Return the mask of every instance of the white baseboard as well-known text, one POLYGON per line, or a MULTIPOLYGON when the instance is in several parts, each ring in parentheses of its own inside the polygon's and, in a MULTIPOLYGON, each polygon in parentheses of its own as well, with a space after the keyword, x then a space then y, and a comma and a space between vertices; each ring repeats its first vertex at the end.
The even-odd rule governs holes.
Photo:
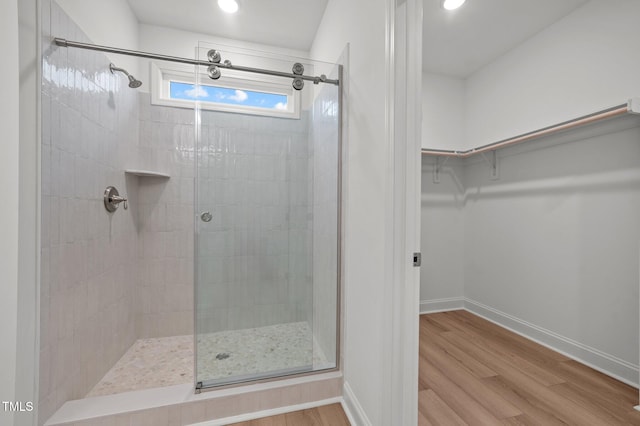
POLYGON ((446 298, 440 299, 424 300, 420 302, 420 314, 434 313, 441 312, 464 309, 464 297, 455 297, 453 298, 446 298))
POLYGON ((638 366, 596 349, 505 313, 473 300, 464 298, 464 308, 470 312, 533 341, 551 349, 625 383, 638 388, 639 370, 638 366))
POLYGON ((363 409, 349 385, 345 380, 343 387, 343 408, 350 422, 354 426, 372 426, 372 424, 366 415, 363 409))

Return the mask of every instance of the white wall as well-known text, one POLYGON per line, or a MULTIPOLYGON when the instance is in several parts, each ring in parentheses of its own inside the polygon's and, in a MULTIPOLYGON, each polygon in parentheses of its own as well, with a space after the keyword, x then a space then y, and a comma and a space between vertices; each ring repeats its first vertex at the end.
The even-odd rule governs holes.
MULTIPOLYGON (((103 45, 133 50, 138 50, 138 21, 126 0, 50 0, 57 2, 89 38, 95 44, 103 45)), ((124 68, 134 76, 139 76, 138 60, 136 58, 122 55, 106 54, 118 67, 124 68)))
POLYGON ((465 132, 464 127, 466 106, 465 101, 465 81, 459 78, 424 72, 422 76, 423 87, 422 94, 423 117, 422 124, 422 147, 433 149, 457 149, 464 144, 465 132))
POLYGON ((382 0, 368 1, 360 0, 348 1, 329 0, 325 13, 311 50, 311 58, 334 62, 349 42, 348 85, 349 98, 346 115, 348 123, 346 147, 343 238, 344 242, 344 329, 345 335, 344 366, 346 398, 352 400, 354 396, 371 423, 375 425, 384 424, 384 417, 391 399, 384 385, 384 378, 391 366, 384 363, 388 349, 386 330, 388 330, 390 301, 385 299, 385 278, 390 259, 385 258, 387 245, 392 243, 387 236, 385 215, 389 204, 390 167, 389 142, 385 135, 385 67, 381 65, 385 50, 385 20, 386 2, 382 0))
MULTIPOLYGON (((5 66, 0 67, 0 80, 7 83, 7 89, 0 107, 0 121, 3 132, 3 154, 0 158, 0 182, 4 182, 3 196, 5 205, 10 207, 0 211, 0 233, 2 237, 0 244, 0 269, 3 275, 1 282, 2 296, 0 300, 0 338, 3 343, 0 353, 0 401, 15 401, 17 335, 18 279, 18 223, 19 181, 18 177, 19 151, 18 105, 19 101, 18 44, 18 9, 16 0, 3 0, 0 4, 0 48, 6 60, 5 66)), ((13 414, 4 412, 1 408, 0 419, 1 424, 13 424, 13 414)))
MULTIPOLYGON (((36 330, 35 317, 35 215, 36 161, 35 140, 37 115, 35 94, 37 73, 35 14, 36 2, 4 0, 0 4, 0 45, 8 63, 0 72, 0 76, 7 85, 8 89, 0 109, 0 122, 4 133, 3 144, 3 154, 0 160, 0 180, 3 184, 3 195, 7 208, 0 213, 0 269, 4 275, 0 285, 3 296, 0 301, 0 337, 3 343, 0 353, 0 401, 31 401, 37 408, 37 401, 33 388, 37 374, 35 346, 36 330)), ((3 406, 0 410, 0 423, 19 426, 32 424, 33 413, 28 412, 15 414, 5 411, 3 406)))
POLYGON ((249 50, 254 50, 257 55, 264 55, 265 52, 270 52, 283 56, 304 57, 308 56, 308 52, 299 50, 284 48, 238 40, 198 33, 145 24, 140 24, 139 31, 140 49, 154 53, 184 57, 190 58, 194 57, 195 49, 200 41, 211 43, 219 43, 226 46, 232 46, 249 50))
MULTIPOLYGON (((37 197, 39 187, 38 174, 39 148, 39 100, 37 95, 40 81, 39 43, 36 11, 40 5, 36 0, 18 1, 19 31, 19 91, 20 160, 19 167, 19 187, 20 199, 19 203, 18 290, 18 334, 16 380, 16 399, 23 401, 32 401, 37 404, 38 353, 36 349, 38 340, 37 311, 36 302, 38 298, 37 267, 39 260, 37 253, 39 236, 39 213, 37 197)), ((16 416, 15 426, 32 425, 35 420, 35 412, 27 412, 16 416)))
POLYGON ((626 102, 627 98, 640 96, 640 57, 637 53, 637 18, 640 14, 640 2, 633 0, 594 1, 583 6, 477 72, 467 79, 466 106, 467 104, 466 144, 456 149, 466 149, 524 133, 626 102))
POLYGON ((421 246, 423 259, 420 277, 420 297, 422 302, 421 311, 436 310, 460 307, 464 293, 464 220, 465 190, 463 186, 464 176, 464 165, 460 161, 450 160, 443 166, 439 165, 439 183, 434 183, 435 160, 431 157, 423 156, 422 167, 421 222, 421 246))

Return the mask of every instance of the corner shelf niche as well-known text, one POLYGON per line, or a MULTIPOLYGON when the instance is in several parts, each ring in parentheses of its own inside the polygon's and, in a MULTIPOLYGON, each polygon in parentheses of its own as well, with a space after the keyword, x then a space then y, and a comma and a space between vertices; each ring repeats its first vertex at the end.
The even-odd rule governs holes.
POLYGON ((126 169, 124 174, 132 175, 140 177, 151 177, 169 179, 170 175, 165 173, 154 171, 147 170, 131 169, 126 169))

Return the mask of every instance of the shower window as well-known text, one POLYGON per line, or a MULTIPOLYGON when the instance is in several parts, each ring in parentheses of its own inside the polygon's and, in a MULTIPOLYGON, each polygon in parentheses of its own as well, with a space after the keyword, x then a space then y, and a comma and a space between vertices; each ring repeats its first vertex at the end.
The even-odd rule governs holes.
POLYGON ((226 71, 224 76, 212 84, 212 80, 207 79, 196 84, 196 79, 192 68, 174 66, 170 68, 160 67, 152 63, 152 103, 160 105, 194 108, 197 101, 202 109, 208 110, 298 119, 300 115, 300 94, 294 90, 290 84, 284 84, 278 80, 263 76, 258 79, 234 76, 232 72, 226 71))
POLYGON ((175 99, 241 106, 252 108, 283 110, 288 110, 288 100, 286 95, 281 94, 247 90, 210 85, 199 85, 191 84, 178 81, 169 81, 170 88, 169 95, 170 99, 175 99))

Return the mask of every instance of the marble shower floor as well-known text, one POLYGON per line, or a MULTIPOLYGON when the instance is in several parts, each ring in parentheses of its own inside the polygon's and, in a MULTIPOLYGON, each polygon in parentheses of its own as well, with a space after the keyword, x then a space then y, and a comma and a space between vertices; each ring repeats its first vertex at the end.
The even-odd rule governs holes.
MULTIPOLYGON (((312 365, 321 366, 327 363, 321 351, 313 347, 311 331, 307 322, 299 322, 248 329, 227 331, 198 335, 198 359, 200 378, 215 379, 239 375, 245 375, 312 365)), ((192 335, 159 338, 139 339, 131 347, 103 378, 85 397, 91 397, 107 395, 130 391, 175 385, 194 382, 193 362, 194 356, 194 339, 192 335)))

